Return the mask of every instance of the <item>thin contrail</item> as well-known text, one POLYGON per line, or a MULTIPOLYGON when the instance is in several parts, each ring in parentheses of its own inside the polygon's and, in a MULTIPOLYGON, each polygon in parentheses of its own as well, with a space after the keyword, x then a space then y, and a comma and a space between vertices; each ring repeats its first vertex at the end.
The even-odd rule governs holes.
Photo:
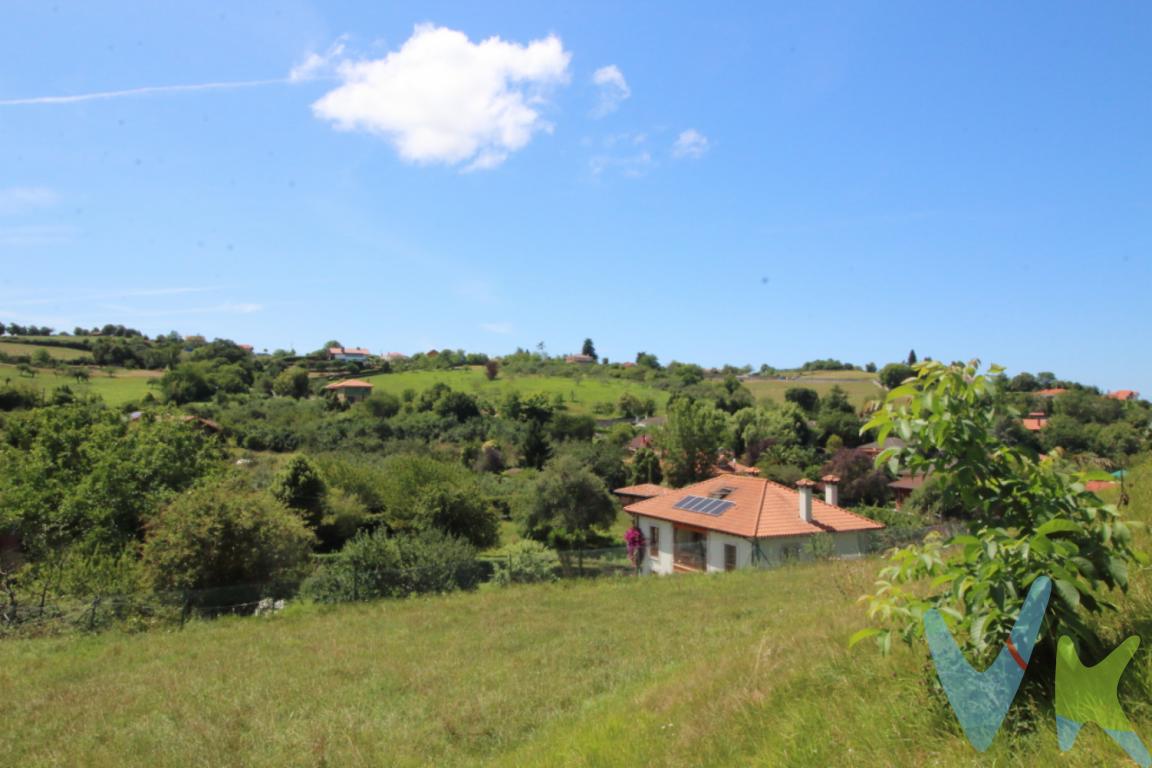
POLYGON ((175 85, 150 86, 121 90, 59 96, 45 96, 10 99, 0 99, 0 106, 64 104, 138 96, 160 93, 236 89, 288 83, 293 81, 288 78, 175 85))

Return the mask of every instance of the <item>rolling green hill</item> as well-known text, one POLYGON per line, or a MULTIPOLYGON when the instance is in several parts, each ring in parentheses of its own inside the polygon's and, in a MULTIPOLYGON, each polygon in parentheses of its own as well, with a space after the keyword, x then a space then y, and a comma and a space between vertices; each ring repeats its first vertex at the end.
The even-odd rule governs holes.
MULTIPOLYGON (((1071 753, 1059 753, 1051 711, 1039 713, 1036 729, 1007 725, 986 755, 971 749, 934 686, 923 647, 880 658, 869 646, 846 651, 846 640, 865 620, 854 598, 871 587, 877 560, 801 564, 777 570, 659 578, 611 578, 322 609, 298 605, 275 617, 194 622, 184 630, 0 642, 0 691, 4 692, 5 754, 11 765, 286 766, 723 766, 1126 765, 1122 752, 1095 726, 1085 728, 1071 753)), ((1152 600, 1147 571, 1138 571, 1121 605, 1130 616, 1148 616, 1152 600)), ((1141 700, 1128 685, 1123 703, 1139 734, 1152 738, 1152 703, 1141 700)), ((1152 470, 1146 467, 1132 476, 1134 516, 1147 520, 1152 504, 1152 470)), ((1126 675, 1148 687, 1152 658, 1139 655, 1126 675)))
POLYGON ((112 406, 119 406, 129 402, 139 402, 149 392, 156 393, 155 388, 148 385, 150 381, 158 378, 161 374, 157 371, 113 369, 111 375, 103 369, 91 368, 89 382, 78 382, 69 372, 50 369, 36 369, 36 376, 30 377, 19 372, 14 365, 0 364, 0 383, 7 382, 13 385, 40 390, 48 394, 60 386, 66 385, 78 394, 97 394, 112 406))
POLYGON ((46 351, 52 359, 65 361, 83 358, 91 358, 91 354, 83 350, 60 346, 0 340, 0 352, 10 355, 19 356, 31 356, 42 350, 46 351))
POLYGON ((616 404, 622 395, 628 392, 643 399, 652 398, 656 402, 658 411, 662 412, 668 398, 667 393, 645 384, 615 379, 587 376, 582 377, 519 375, 502 372, 495 381, 488 381, 482 367, 474 366, 440 371, 413 371, 375 375, 366 378, 377 390, 400 396, 406 388, 420 392, 441 382, 457 390, 499 399, 513 391, 523 395, 543 393, 549 396, 562 395, 572 411, 578 413, 593 413, 593 407, 598 403, 616 404))
POLYGON ((846 392, 851 403, 858 408, 882 395, 881 390, 873 383, 877 375, 860 371, 821 371, 813 372, 781 374, 787 378, 749 378, 743 382, 758 400, 766 399, 782 402, 786 391, 794 387, 805 387, 815 390, 822 396, 826 395, 834 386, 838 386, 846 392))

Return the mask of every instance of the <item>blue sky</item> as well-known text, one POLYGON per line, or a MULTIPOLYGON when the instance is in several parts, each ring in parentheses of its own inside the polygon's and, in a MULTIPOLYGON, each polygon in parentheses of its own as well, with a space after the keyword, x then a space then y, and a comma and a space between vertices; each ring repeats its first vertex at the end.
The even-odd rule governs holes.
POLYGON ((1061 3, 709 3, 195 3, 181 10, 144 3, 7 2, 0 14, 0 319, 72 328, 115 321, 143 329, 224 336, 262 348, 314 349, 329 338, 386 352, 448 347, 500 353, 542 342, 550 353, 575 352, 587 335, 609 359, 631 359, 640 350, 704 364, 794 365, 819 356, 882 363, 908 354, 987 361, 1152 394, 1149 358, 1152 221, 1152 6, 1061 3))

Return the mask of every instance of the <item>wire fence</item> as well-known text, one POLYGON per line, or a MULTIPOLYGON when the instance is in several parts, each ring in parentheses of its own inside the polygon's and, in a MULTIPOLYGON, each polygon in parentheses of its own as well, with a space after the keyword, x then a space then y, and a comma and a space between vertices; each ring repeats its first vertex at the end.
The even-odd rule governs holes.
MULTIPOLYGON (((0 636, 53 634, 70 631, 97 631, 116 625, 132 630, 164 626, 181 628, 191 620, 229 616, 268 615, 281 611, 289 601, 302 597, 324 603, 356 602, 473 589, 484 583, 503 585, 565 580, 632 577, 653 572, 661 552, 668 555, 678 571, 723 571, 737 566, 714 557, 697 542, 675 544, 654 553, 647 541, 644 546, 588 549, 542 550, 527 554, 514 548, 485 554, 470 563, 446 562, 395 568, 380 568, 327 555, 316 555, 310 578, 165 591, 143 591, 131 593, 71 595, 0 590, 0 636)), ((958 532, 960 525, 940 525, 929 527, 890 528, 862 534, 856 555, 878 554, 892 548, 921 540, 933 530, 948 535, 958 532)), ((768 569, 797 562, 830 559, 844 556, 817 536, 799 547, 776 549, 782 556, 753 558, 738 566, 768 569)))

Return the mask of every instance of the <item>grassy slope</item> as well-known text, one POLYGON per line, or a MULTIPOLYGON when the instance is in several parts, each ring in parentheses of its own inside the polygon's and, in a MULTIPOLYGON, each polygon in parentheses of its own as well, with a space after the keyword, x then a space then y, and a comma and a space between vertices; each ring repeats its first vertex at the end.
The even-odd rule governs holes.
POLYGON ((513 390, 523 395, 544 393, 550 396, 558 393, 562 395, 572 411, 578 413, 592 413, 593 404, 604 402, 615 405, 624 393, 629 392, 641 398, 653 398, 662 413, 668 394, 640 383, 594 377, 522 376, 501 372, 495 381, 488 381, 481 366, 443 371, 414 371, 366 377, 378 390, 399 396, 407 388, 419 392, 429 388, 438 382, 443 382, 454 389, 498 399, 513 390))
POLYGON ((35 344, 0 340, 0 352, 16 356, 34 356, 38 350, 45 350, 54 360, 72 360, 84 357, 92 357, 89 352, 82 350, 56 346, 35 344))
POLYGON ((116 369, 112 377, 100 369, 90 369, 91 380, 85 383, 79 383, 72 376, 65 372, 57 372, 51 369, 37 369, 36 377, 28 377, 19 373, 14 365, 0 364, 0 382, 10 378, 11 384, 42 390, 48 393, 65 384, 78 394, 98 394, 110 405, 115 406, 132 401, 139 401, 149 392, 156 392, 147 382, 160 376, 160 372, 150 371, 116 369))
MULTIPOLYGON (((888 659, 867 648, 845 651, 846 638, 864 622, 854 597, 869 588, 878 563, 871 561, 808 564, 769 572, 570 583, 327 609, 298 607, 272 619, 240 619, 194 624, 182 632, 0 642, 0 689, 5 703, 6 757, 18 765, 463 765, 550 766, 909 765, 1125 765, 1123 754, 1094 726, 1084 729, 1073 751, 1060 756, 1050 712, 1034 733, 1002 734, 985 756, 973 751, 927 683, 924 652, 900 648, 888 659)), ((1132 592, 1121 600, 1129 615, 1147 617, 1152 600, 1148 573, 1135 573, 1132 592)), ((1133 512, 1146 521, 1152 508, 1152 465, 1132 476, 1133 512)), ((1124 704, 1138 731, 1152 740, 1152 703, 1128 697, 1124 704)), ((1152 680, 1152 656, 1145 647, 1126 675, 1152 680)))
POLYGON ((799 374, 790 374, 798 377, 785 380, 752 378, 744 382, 758 400, 766 399, 782 402, 787 389, 794 387, 807 387, 815 390, 822 396, 826 395, 834 386, 838 386, 846 392, 850 401, 857 407, 863 406, 865 402, 877 398, 881 392, 873 382, 876 375, 858 371, 838 371, 836 372, 815 372, 799 374))
MULTIPOLYGON (((937 713, 940 707, 921 683, 919 656, 903 650, 884 660, 867 651, 845 652, 844 641, 861 619, 850 598, 868 585, 872 565, 835 563, 758 573, 535 587, 290 614, 272 619, 231 620, 192 626, 182 632, 14 642, 0 644, 0 690, 4 690, 7 757, 13 765, 302 765, 649 765, 682 766, 777 765, 1032 765, 1058 757, 1053 728, 1009 742, 1003 737, 983 759, 937 713)), ((1063 766, 1096 765, 1119 754, 1089 729, 1063 766)))

